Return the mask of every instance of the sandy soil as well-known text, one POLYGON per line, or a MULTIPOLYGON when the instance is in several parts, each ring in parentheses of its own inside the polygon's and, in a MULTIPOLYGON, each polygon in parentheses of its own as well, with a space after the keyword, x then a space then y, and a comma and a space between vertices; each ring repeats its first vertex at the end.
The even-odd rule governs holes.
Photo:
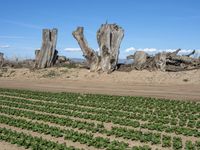
POLYGON ((0 141, 0 150, 25 150, 25 148, 21 147, 19 147, 16 145, 11 144, 3 141, 0 141))
POLYGON ((78 69, 56 68, 51 68, 47 69, 44 69, 33 71, 28 70, 30 69, 11 69, 0 71, 0 87, 11 88, 16 88, 37 90, 50 91, 67 91, 72 92, 95 93, 104 94, 121 95, 144 96, 156 97, 161 98, 168 98, 190 100, 200 100, 200 70, 187 71, 181 72, 163 72, 155 71, 157 72, 142 71, 120 72, 116 71, 111 74, 101 73, 92 73, 85 69, 78 69))

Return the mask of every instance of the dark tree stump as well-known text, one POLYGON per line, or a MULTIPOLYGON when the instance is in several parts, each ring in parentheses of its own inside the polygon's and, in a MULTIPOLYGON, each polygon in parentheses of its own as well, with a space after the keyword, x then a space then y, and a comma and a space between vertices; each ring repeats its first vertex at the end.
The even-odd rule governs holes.
POLYGON ((79 27, 72 33, 74 37, 77 41, 83 53, 83 55, 86 59, 89 65, 90 69, 90 71, 101 71, 109 73, 116 69, 117 64, 118 60, 119 52, 120 45, 124 35, 124 31, 122 28, 115 24, 103 24, 97 33, 97 40, 99 45, 100 53, 100 57, 93 49, 89 47, 87 42, 84 36, 83 31, 83 27, 79 27))
POLYGON ((35 67, 38 68, 44 68, 53 66, 53 65, 55 62, 57 57, 57 53, 58 53, 56 49, 57 37, 57 29, 51 29, 53 30, 45 29, 43 31, 42 41, 42 45, 41 50, 36 52, 36 58, 35 67))

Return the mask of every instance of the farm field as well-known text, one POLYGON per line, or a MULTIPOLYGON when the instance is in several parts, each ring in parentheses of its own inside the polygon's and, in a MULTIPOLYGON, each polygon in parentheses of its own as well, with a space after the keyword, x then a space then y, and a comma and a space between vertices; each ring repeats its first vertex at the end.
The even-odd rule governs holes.
POLYGON ((13 148, 17 150, 25 149, 44 150, 42 149, 67 150, 83 149, 88 150, 106 149, 109 150, 123 150, 127 149, 132 150, 182 150, 200 150, 200 103, 197 101, 188 101, 168 100, 152 98, 135 97, 127 96, 114 96, 91 94, 65 93, 58 93, 31 91, 25 90, 6 89, 0 88, 0 146, 6 143, 13 148))

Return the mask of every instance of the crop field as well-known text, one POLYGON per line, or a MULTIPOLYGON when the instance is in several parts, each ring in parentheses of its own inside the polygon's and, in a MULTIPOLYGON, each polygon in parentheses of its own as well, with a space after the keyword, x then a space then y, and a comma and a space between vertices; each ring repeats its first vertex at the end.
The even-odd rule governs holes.
POLYGON ((54 93, 19 90, 4 89, 0 89, 0 142, 7 142, 24 149, 43 150, 73 150, 77 149, 94 150, 98 149, 117 150, 148 150, 152 149, 165 150, 200 150, 200 102, 167 100, 151 98, 120 96, 112 96, 88 94, 62 93, 54 93))

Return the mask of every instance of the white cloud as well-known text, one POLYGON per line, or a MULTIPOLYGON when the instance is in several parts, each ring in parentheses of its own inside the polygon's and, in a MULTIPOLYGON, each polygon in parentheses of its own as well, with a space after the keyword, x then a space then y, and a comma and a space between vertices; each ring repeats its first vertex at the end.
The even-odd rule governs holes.
MULTIPOLYGON (((160 51, 169 52, 173 52, 177 50, 178 49, 160 49, 157 51, 162 52, 160 51)), ((182 50, 181 49, 181 51, 182 51, 182 50)))
POLYGON ((137 49, 140 51, 150 52, 154 52, 158 50, 154 48, 145 48, 143 49, 137 49))
POLYGON ((25 37, 19 36, 0 36, 0 39, 23 39, 25 37))
POLYGON ((154 52, 158 50, 154 48, 146 48, 142 49, 142 48, 137 49, 133 47, 131 47, 126 49, 125 48, 125 52, 129 52, 140 51, 150 52, 154 52))
POLYGON ((125 52, 128 52, 135 51, 137 50, 133 47, 131 47, 126 49, 125 48, 125 52))
MULTIPOLYGON (((173 52, 177 50, 178 49, 163 49, 149 48, 137 48, 139 49, 132 47, 125 49, 125 52, 128 53, 134 53, 136 51, 142 51, 146 52, 150 54, 155 54, 161 52, 173 52)), ((180 49, 182 50, 178 53, 181 55, 185 55, 190 53, 194 50, 192 49, 180 49)), ((195 50, 194 58, 195 57, 196 57, 200 56, 200 50, 195 50)))
POLYGON ((0 45, 0 48, 10 48, 10 45, 0 45))
POLYGON ((65 48, 64 50, 68 52, 78 52, 82 50, 79 48, 65 48))

